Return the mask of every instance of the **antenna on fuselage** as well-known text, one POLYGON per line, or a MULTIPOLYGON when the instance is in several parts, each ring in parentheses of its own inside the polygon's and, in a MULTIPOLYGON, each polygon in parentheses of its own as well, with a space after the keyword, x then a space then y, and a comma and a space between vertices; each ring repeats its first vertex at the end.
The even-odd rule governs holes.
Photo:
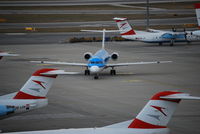
POLYGON ((102 32, 103 33, 102 42, 102 49, 105 49, 105 33, 108 32, 121 32, 118 30, 108 30, 105 29, 101 30, 82 30, 80 31, 87 32, 102 32))

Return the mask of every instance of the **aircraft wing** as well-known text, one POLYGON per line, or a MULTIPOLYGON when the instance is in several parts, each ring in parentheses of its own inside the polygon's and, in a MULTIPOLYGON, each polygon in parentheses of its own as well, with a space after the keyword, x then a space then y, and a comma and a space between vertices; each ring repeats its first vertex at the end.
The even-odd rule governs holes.
POLYGON ((19 54, 12 54, 5 52, 0 52, 0 56, 19 56, 19 54))
POLYGON ((148 32, 156 33, 163 32, 169 32, 167 31, 154 29, 147 29, 148 32))
POLYGON ((140 62, 126 63, 121 63, 111 64, 107 64, 107 67, 111 67, 124 66, 136 65, 149 64, 155 64, 166 63, 170 63, 173 61, 153 61, 151 62, 140 62))
POLYGON ((49 64, 53 64, 62 65, 75 66, 84 66, 84 67, 88 65, 85 63, 73 63, 65 62, 61 62, 57 61, 59 62, 49 61, 31 61, 29 62, 36 63, 49 64))

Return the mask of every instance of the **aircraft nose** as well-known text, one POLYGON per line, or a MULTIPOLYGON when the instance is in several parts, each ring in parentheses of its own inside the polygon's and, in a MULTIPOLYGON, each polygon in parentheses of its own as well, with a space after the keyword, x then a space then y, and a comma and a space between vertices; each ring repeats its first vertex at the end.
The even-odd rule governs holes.
POLYGON ((100 70, 101 69, 97 66, 92 66, 89 68, 90 72, 95 73, 99 72, 100 70))

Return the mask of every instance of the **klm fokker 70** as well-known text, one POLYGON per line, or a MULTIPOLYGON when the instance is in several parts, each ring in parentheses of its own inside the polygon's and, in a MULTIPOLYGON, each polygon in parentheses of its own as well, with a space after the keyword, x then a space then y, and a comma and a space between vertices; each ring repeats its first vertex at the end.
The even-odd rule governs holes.
POLYGON ((36 63, 53 64, 65 65, 72 66, 81 66, 86 68, 85 71, 85 75, 95 74, 94 75, 94 79, 98 79, 99 77, 100 72, 101 72, 105 69, 109 68, 109 67, 111 68, 110 73, 112 75, 116 75, 116 72, 114 68, 120 66, 138 65, 143 64, 153 64, 164 63, 168 63, 172 61, 159 61, 145 62, 141 62, 123 63, 110 64, 108 63, 109 59, 115 60, 114 61, 118 59, 119 56, 118 53, 114 52, 111 54, 108 53, 105 49, 105 33, 108 32, 117 32, 112 30, 108 31, 104 29, 102 30, 83 30, 81 31, 90 32, 103 32, 102 44, 102 48, 99 50, 93 55, 92 53, 88 52, 87 51, 84 55, 84 57, 87 61, 87 63, 75 63, 63 62, 45 61, 30 61, 36 63))

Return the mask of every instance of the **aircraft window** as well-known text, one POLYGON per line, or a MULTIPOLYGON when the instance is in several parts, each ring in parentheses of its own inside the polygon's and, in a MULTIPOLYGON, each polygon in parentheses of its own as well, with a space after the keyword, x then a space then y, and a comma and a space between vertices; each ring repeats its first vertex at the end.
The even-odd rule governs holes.
POLYGON ((102 64, 102 61, 95 61, 97 62, 92 61, 89 63, 94 64, 102 64))
POLYGON ((16 107, 12 106, 8 105, 7 108, 14 108, 16 107))

